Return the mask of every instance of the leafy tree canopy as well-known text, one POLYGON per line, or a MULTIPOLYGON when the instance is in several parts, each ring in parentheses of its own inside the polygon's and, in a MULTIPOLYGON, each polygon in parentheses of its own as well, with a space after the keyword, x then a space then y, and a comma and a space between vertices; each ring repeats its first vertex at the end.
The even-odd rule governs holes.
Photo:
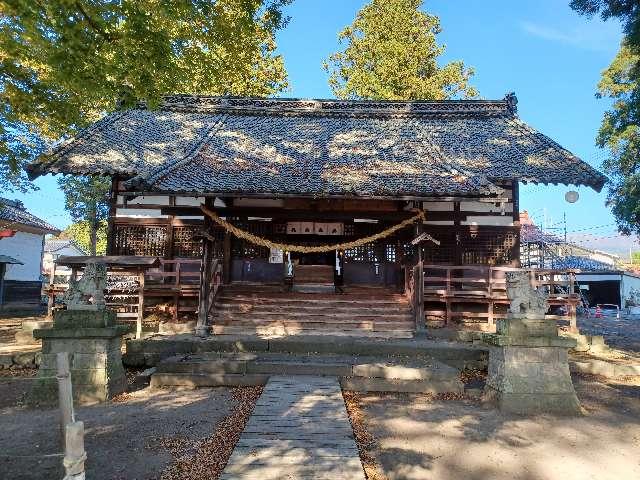
POLYGON ((608 200, 621 232, 628 234, 634 232, 640 235, 640 70, 640 55, 634 53, 630 47, 623 45, 612 63, 603 73, 598 86, 598 95, 612 97, 614 101, 612 108, 604 115, 597 139, 598 146, 609 149, 610 154, 603 165, 610 178, 608 200))
POLYGON ((623 22, 624 30, 627 42, 640 46, 640 3, 636 0, 571 0, 570 4, 571 8, 582 14, 590 17, 599 14, 603 20, 607 20, 611 18, 618 18, 623 22))
POLYGON ((88 228, 89 239, 87 251, 93 255, 97 253, 98 231, 100 224, 108 219, 109 207, 109 195, 111 183, 109 178, 96 176, 91 177, 71 176, 64 176, 57 181, 65 196, 65 207, 75 222, 84 225, 88 228))
POLYGON ((437 61, 446 48, 437 43, 436 35, 441 31, 439 18, 421 11, 423 0, 373 0, 359 11, 354 22, 339 34, 339 42, 347 44, 345 49, 330 56, 324 67, 330 74, 329 83, 336 97, 346 99, 378 99, 401 100, 428 99, 447 99, 455 96, 474 97, 478 93, 468 83, 474 71, 464 66, 462 61, 451 62, 441 67, 437 61))
POLYGON ((608 186, 608 202, 616 219, 621 232, 627 234, 640 234, 640 5, 637 1, 627 0, 572 0, 571 7, 584 15, 594 15, 600 13, 603 19, 618 18, 623 22, 625 34, 620 50, 608 68, 603 71, 596 96, 613 98, 612 108, 605 113, 596 141, 597 145, 608 150, 610 154, 603 165, 610 178, 608 186))
MULTIPOLYGON (((74 223, 65 229, 57 238, 74 240, 85 252, 91 252, 91 227, 88 221, 74 223)), ((101 221, 98 226, 97 230, 96 255, 103 255, 106 253, 107 241, 107 221, 101 221)))
POLYGON ((195 93, 217 95, 271 95, 287 88, 287 77, 282 57, 276 54, 275 32, 287 23, 280 10, 291 0, 193 0, 175 1, 153 0, 8 0, 0 3, 0 189, 25 186, 18 168, 43 150, 47 143, 70 134, 98 119, 107 112, 143 101, 154 107, 166 93, 195 93))

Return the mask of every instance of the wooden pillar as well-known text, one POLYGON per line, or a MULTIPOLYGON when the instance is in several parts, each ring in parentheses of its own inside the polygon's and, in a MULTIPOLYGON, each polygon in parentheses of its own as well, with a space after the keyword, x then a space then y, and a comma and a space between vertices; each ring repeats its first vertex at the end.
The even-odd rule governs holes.
POLYGON ((454 210, 453 217, 454 225, 453 229, 455 234, 454 239, 454 265, 462 265, 461 235, 461 215, 460 202, 455 200, 454 205, 454 210))
POLYGON ((145 278, 144 269, 138 267, 138 280, 139 284, 138 295, 138 301, 136 323, 136 339, 141 338, 142 328, 142 324, 144 312, 144 298, 145 278))
POLYGON ((167 219, 167 225, 166 223, 167 232, 164 258, 169 259, 174 259, 173 251, 174 253, 174 230, 173 226, 174 220, 174 215, 169 215, 167 219))
POLYGON ((231 282, 231 243, 232 239, 230 233, 225 231, 224 235, 223 244, 223 259, 222 265, 223 283, 227 284, 231 282))
POLYGON ((107 222, 107 244, 106 255, 115 255, 115 230, 114 225, 116 214, 118 194, 118 185, 119 179, 117 175, 113 175, 112 179, 109 202, 109 210, 107 222))
POLYGON ((521 236, 519 212, 519 181, 514 179, 512 182, 512 194, 513 216, 514 231, 516 237, 514 247, 514 252, 512 260, 512 265, 515 267, 520 268, 522 263, 520 258, 521 240, 521 236))
MULTIPOLYGON (((47 318, 50 319, 53 317, 53 308, 55 304, 55 293, 54 288, 55 282, 56 264, 54 260, 50 273, 49 282, 49 287, 47 303, 47 318)), ((0 306, 2 303, 2 298, 0 292, 0 306)), ((0 278, 0 282, 2 281, 0 278)))
POLYGON ((6 264, 4 263, 0 263, 0 309, 4 303, 4 279, 6 268, 6 264))
MULTIPOLYGON (((426 329, 424 306, 424 282, 423 247, 424 243, 420 242, 417 246, 417 266, 415 278, 415 292, 417 297, 415 313, 415 318, 416 334, 424 333, 426 329)), ((416 237, 420 236, 423 232, 424 228, 423 220, 419 219, 416 225, 416 237)))
POLYGON ((198 306, 198 315, 195 335, 201 336, 205 336, 209 333, 207 324, 208 320, 209 302, 209 290, 213 287, 210 283, 212 275, 210 276, 212 248, 213 247, 212 243, 209 239, 205 238, 203 240, 203 255, 200 268, 200 282, 198 306))
POLYGON ((493 269, 490 265, 487 269, 487 276, 488 302, 488 313, 487 322, 489 327, 493 331, 495 322, 494 315, 494 309, 495 307, 493 295, 493 288, 494 276, 493 269))

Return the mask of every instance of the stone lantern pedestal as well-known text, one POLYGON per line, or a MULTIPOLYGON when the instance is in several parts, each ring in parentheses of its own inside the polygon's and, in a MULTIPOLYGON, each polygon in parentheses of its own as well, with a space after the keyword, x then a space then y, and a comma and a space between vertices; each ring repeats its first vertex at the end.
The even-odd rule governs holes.
POLYGON ((31 393, 31 401, 35 403, 52 403, 57 401, 57 383, 55 379, 56 371, 56 353, 61 352, 68 352, 73 386, 74 401, 80 404, 92 404, 106 401, 126 390, 126 379, 121 357, 122 336, 129 331, 129 327, 116 324, 116 313, 108 310, 63 310, 55 313, 54 317, 53 328, 34 330, 34 337, 42 340, 42 358, 37 377, 42 377, 42 381, 37 381, 31 393))
POLYGON ((545 319, 546 297, 530 287, 522 288, 525 278, 517 279, 514 273, 511 282, 520 284, 512 289, 508 286, 511 279, 507 278, 507 292, 512 300, 512 310, 506 318, 498 321, 496 334, 483 334, 483 341, 490 347, 488 376, 483 397, 484 401, 494 404, 501 410, 512 413, 523 414, 551 413, 565 415, 581 415, 581 408, 571 380, 568 361, 568 350, 576 346, 576 339, 558 336, 557 327, 554 321, 545 319), (522 305, 526 305, 521 312, 517 312, 522 305))

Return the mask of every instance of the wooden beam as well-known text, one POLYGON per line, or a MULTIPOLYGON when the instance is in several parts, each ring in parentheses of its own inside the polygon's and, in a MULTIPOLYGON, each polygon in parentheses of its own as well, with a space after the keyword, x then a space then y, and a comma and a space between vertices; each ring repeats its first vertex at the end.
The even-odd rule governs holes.
MULTIPOLYGON (((339 195, 323 194, 322 199, 364 200, 409 201, 425 202, 436 201, 472 200, 477 199, 481 201, 508 201, 507 198, 496 196, 488 196, 468 195, 419 196, 405 195, 393 197, 394 196, 371 196, 339 195)), ((240 193, 216 192, 200 192, 191 194, 185 193, 179 195, 183 197, 208 198, 248 198, 271 199, 285 199, 289 198, 317 200, 319 195, 309 194, 259 193, 244 192, 240 193)), ((157 196, 166 196, 175 195, 175 192, 166 191, 164 192, 156 191, 152 192, 144 191, 128 191, 121 189, 118 194, 127 197, 147 196, 150 194, 157 196)))
MULTIPOLYGON (((128 217, 116 217, 114 220, 114 224, 119 225, 139 225, 162 226, 167 226, 167 219, 162 217, 150 218, 128 217)), ((203 220, 197 219, 183 219, 175 218, 173 224, 175 226, 203 225, 203 220)))
MULTIPOLYGON (((355 218, 367 218, 383 220, 402 220, 412 217, 416 213, 409 211, 365 211, 361 210, 347 211, 339 211, 299 209, 248 207, 230 207, 226 208, 216 207, 214 209, 219 216, 226 217, 253 217, 272 218, 277 221, 283 221, 329 219, 351 221, 355 218)), ((198 207, 190 207, 179 206, 175 207, 165 207, 161 209, 161 215, 181 215, 188 216, 203 215, 202 210, 198 207)), ((440 215, 447 212, 429 212, 440 215)))

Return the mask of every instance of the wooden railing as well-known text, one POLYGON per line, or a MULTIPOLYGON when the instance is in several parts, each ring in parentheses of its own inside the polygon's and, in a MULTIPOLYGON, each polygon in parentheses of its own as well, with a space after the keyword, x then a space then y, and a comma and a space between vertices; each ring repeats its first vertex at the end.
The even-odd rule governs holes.
MULTIPOLYGON (((136 336, 140 337, 141 333, 144 304, 147 297, 171 297, 174 305, 171 309, 173 320, 177 321, 181 313, 193 313, 197 311, 197 306, 179 302, 181 298, 197 298, 200 285, 200 277, 201 259, 160 259, 160 267, 146 270, 143 274, 139 272, 109 271, 108 276, 131 277, 135 284, 135 288, 128 288, 123 291, 115 290, 109 291, 107 295, 116 298, 107 302, 107 306, 116 310, 118 318, 123 321, 136 321, 136 336)), ((47 285, 43 285, 43 295, 49 296, 49 314, 51 314, 56 298, 60 299, 68 287, 69 277, 76 275, 70 271, 58 271, 54 277, 58 282, 50 281, 47 285), (63 282, 59 282, 62 277, 66 277, 63 282)), ((82 276, 80 271, 77 276, 82 276)))
MULTIPOLYGON (((495 319, 506 316, 506 307, 509 303, 506 292, 506 273, 510 271, 523 270, 511 267, 501 267, 469 265, 465 266, 424 265, 424 289, 423 298, 425 302, 444 304, 442 309, 427 308, 425 312, 426 318, 442 318, 446 324, 459 320, 471 319, 477 325, 484 323, 488 330, 493 330, 495 319), (501 306, 498 312, 495 311, 496 306, 501 306)), ((575 291, 575 278, 576 270, 533 270, 528 270, 533 287, 542 287, 548 294, 551 311, 546 318, 568 321, 570 328, 576 328, 576 307, 580 301, 580 296, 575 291)))
POLYGON ((158 285, 178 287, 188 285, 198 285, 200 281, 200 271, 201 259, 174 259, 170 260, 164 259, 160 259, 160 267, 156 269, 149 269, 146 273, 144 282, 148 285, 158 285))

